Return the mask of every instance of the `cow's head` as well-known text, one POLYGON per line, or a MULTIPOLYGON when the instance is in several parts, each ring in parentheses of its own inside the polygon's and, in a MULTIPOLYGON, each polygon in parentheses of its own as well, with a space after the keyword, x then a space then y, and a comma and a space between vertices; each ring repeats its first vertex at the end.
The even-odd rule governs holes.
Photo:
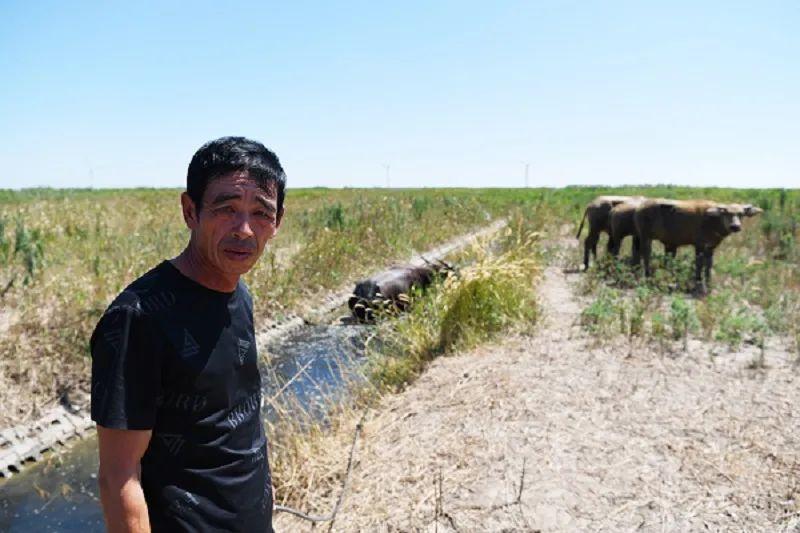
POLYGON ((741 217, 746 215, 743 206, 732 204, 727 205, 723 204, 719 204, 712 207, 706 208, 705 215, 711 218, 721 234, 727 235, 727 234, 739 232, 742 226, 741 217))

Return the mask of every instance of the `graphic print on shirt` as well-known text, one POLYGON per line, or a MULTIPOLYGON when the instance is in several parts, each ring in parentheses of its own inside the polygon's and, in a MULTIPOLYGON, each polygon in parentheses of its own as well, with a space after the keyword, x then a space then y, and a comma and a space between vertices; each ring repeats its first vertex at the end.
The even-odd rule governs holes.
POLYGON ((156 405, 167 409, 193 413, 198 411, 205 407, 208 401, 206 396, 199 394, 182 393, 173 391, 170 391, 157 397, 156 405))
POLYGON ((250 341, 239 338, 238 341, 238 355, 239 365, 243 365, 250 347, 251 345, 250 341))
POLYGON ((111 374, 119 363, 115 361, 118 355, 124 355, 120 352, 127 344, 127 337, 132 311, 120 306, 111 306, 104 314, 101 320, 105 319, 108 323, 107 328, 102 334, 102 340, 111 350, 106 352, 109 364, 103 376, 93 374, 92 395, 99 411, 106 410, 108 392, 107 383, 111 374), (125 318, 120 318, 123 313, 125 318))
POLYGON ((141 300, 140 304, 143 310, 148 313, 153 313, 170 307, 176 303, 177 299, 174 293, 170 291, 163 291, 147 296, 141 300))
POLYGON ((168 512, 174 514, 184 514, 191 509, 199 505, 199 502, 193 494, 187 491, 180 490, 180 492, 174 499, 168 508, 168 512))
POLYGON ((227 420, 230 425, 231 429, 234 429, 243 422, 248 419, 250 415, 257 411, 261 404, 261 393, 260 390, 251 395, 239 404, 234 407, 227 416, 227 420))
POLYGON ((261 447, 251 456, 250 461, 251 464, 256 464, 264 460, 265 458, 264 449, 265 448, 261 447))
POLYGON ((184 342, 183 347, 181 351, 181 357, 185 359, 191 358, 197 355, 200 351, 200 346, 191 335, 188 330, 184 329, 184 342))
POLYGON ((171 455, 176 456, 179 454, 181 449, 186 441, 185 440, 182 435, 169 433, 161 433, 156 434, 163 444, 165 448, 169 451, 171 455))
POLYGON ((104 340, 113 348, 114 352, 119 353, 119 348, 120 342, 122 335, 122 328, 117 328, 106 332, 103 336, 104 340))
POLYGON ((114 353, 118 354, 120 350, 120 346, 125 330, 126 322, 130 320, 129 314, 133 311, 124 311, 125 316, 125 320, 121 320, 120 310, 125 308, 117 307, 113 307, 105 312, 104 315, 109 321, 109 326, 113 326, 106 330, 103 334, 104 341, 113 349, 114 353))

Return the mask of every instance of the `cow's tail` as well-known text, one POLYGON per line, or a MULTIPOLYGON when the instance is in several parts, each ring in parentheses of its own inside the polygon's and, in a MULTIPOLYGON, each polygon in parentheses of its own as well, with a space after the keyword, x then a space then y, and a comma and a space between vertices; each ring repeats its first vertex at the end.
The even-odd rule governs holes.
POLYGON ((580 239, 580 237, 586 216, 587 216, 588 209, 587 207, 584 211, 578 231, 576 235, 576 239, 580 239))

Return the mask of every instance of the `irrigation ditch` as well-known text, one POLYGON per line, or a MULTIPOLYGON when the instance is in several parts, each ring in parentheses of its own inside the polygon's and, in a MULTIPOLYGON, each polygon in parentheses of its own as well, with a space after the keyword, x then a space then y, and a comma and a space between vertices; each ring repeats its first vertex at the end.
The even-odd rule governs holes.
MULTIPOLYGON (((63 402, 34 423, 0 430, 0 531, 103 531, 103 521, 96 488, 97 454, 92 422, 89 416, 87 400, 80 403, 63 402)), ((275 398, 291 386, 293 395, 313 411, 314 403, 319 395, 343 394, 341 361, 353 363, 363 357, 365 327, 341 324, 338 319, 352 291, 352 283, 328 295, 310 312, 302 316, 290 316, 277 323, 262 324, 257 331, 257 340, 262 360, 262 373, 265 377, 264 398, 275 398)), ((504 228, 508 221, 501 219, 478 231, 462 235, 426 252, 413 255, 407 262, 416 266, 424 265, 428 261, 442 260, 481 239, 489 238, 504 228)), ((269 416, 270 402, 264 402, 265 416, 269 416)))

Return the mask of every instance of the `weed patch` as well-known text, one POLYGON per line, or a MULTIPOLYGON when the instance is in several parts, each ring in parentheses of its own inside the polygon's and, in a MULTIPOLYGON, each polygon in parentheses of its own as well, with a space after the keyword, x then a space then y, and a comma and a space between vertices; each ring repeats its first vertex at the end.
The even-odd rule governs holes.
POLYGON ((589 306, 582 311, 581 316, 581 323, 587 330, 596 335, 605 335, 618 332, 620 328, 618 322, 625 305, 621 305, 620 291, 613 288, 604 286, 599 289, 596 297, 589 306))
POLYGON ((535 299, 535 281, 540 270, 534 251, 535 237, 527 233, 521 236, 515 245, 499 256, 494 256, 485 250, 481 250, 476 261, 413 300, 410 313, 395 321, 382 323, 371 356, 371 377, 378 387, 391 390, 402 388, 419 374, 430 360, 440 355, 471 348, 504 332, 532 327, 538 315, 538 309, 535 299))

